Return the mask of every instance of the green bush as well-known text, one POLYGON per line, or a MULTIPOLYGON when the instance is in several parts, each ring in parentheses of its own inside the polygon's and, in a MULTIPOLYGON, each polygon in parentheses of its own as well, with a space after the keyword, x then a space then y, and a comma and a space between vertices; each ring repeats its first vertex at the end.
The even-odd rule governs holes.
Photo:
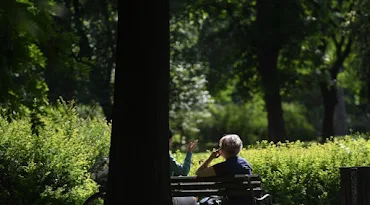
POLYGON ((262 142, 264 148, 256 148, 248 150, 243 154, 255 166, 255 172, 261 175, 264 179, 264 185, 267 190, 273 194, 278 203, 287 205, 294 204, 303 204, 307 205, 314 204, 340 204, 339 191, 339 185, 340 181, 339 168, 343 166, 368 166, 370 163, 370 141, 358 136, 347 137, 334 139, 324 144, 310 143, 305 143, 298 141, 275 145, 262 142))
POLYGON ((49 204, 78 205, 82 204, 87 197, 97 190, 97 186, 95 182, 91 180, 89 170, 97 157, 108 155, 110 135, 110 125, 106 123, 104 119, 96 119, 82 118, 77 115, 75 109, 70 105, 60 102, 56 107, 49 107, 46 115, 39 117, 43 125, 38 127, 38 134, 31 134, 31 117, 28 116, 16 119, 10 122, 2 118, 0 120, 0 200, 2 203, 23 205, 21 204, 33 205, 40 204, 45 205, 49 204))
MULTIPOLYGON (((241 155, 247 159, 253 167, 253 172, 260 175, 263 181, 263 189, 272 194, 275 203, 287 205, 329 205, 327 204, 335 205, 340 204, 340 199, 339 195, 340 189, 340 167, 363 166, 370 166, 370 142, 367 136, 354 135, 341 138, 336 138, 323 144, 303 142, 299 141, 274 144, 263 141, 242 150, 241 155)), ((193 160, 190 175, 194 175, 201 162, 208 158, 209 152, 205 153, 197 153, 193 155, 193 160)), ((180 161, 184 158, 184 153, 177 152, 173 155, 180 161)), ((212 164, 222 161, 223 159, 217 158, 212 164)))

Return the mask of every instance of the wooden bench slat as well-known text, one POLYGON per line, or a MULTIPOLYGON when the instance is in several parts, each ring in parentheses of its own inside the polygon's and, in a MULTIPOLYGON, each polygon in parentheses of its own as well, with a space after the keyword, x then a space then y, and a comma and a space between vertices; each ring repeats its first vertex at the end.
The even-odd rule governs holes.
MULTIPOLYGON (((209 196, 213 195, 222 196, 250 196, 251 194, 250 190, 225 190, 211 189, 209 190, 173 190, 172 192, 172 196, 209 196)), ((259 195, 262 193, 262 189, 260 188, 256 188, 252 191, 256 194, 254 195, 259 195)))
POLYGON ((261 180, 259 175, 234 175, 236 176, 222 177, 217 176, 211 177, 205 177, 189 176, 183 177, 185 176, 173 176, 170 178, 170 182, 172 183, 179 182, 185 182, 189 181, 194 182, 218 182, 237 181, 239 180, 244 181, 249 179, 252 181, 259 181, 261 180))
POLYGON ((229 188, 236 188, 243 189, 252 187, 254 188, 262 186, 260 181, 254 181, 249 184, 249 182, 245 181, 246 182, 232 183, 228 183, 208 182, 195 182, 175 183, 171 183, 171 189, 182 189, 186 190, 193 189, 210 189, 229 188))
MULTIPOLYGON (((205 185, 222 184, 220 185, 225 184, 237 183, 242 184, 249 184, 249 181, 238 181, 222 182, 214 182, 210 181, 200 182, 189 181, 187 182, 171 182, 171 185, 181 185, 185 186, 190 185, 205 185)), ((261 184, 261 181, 251 181, 251 184, 261 184)))

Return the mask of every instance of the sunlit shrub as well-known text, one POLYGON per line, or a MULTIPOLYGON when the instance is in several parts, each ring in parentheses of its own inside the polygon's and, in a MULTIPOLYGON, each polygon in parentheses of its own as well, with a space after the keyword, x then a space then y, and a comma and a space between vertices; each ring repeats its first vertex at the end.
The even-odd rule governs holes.
POLYGON ((10 122, 4 119, 0 119, 0 201, 9 204, 25 204, 29 205, 36 204, 64 204, 81 204, 90 195, 97 190, 97 185, 90 177, 89 169, 92 165, 97 157, 103 156, 107 156, 108 152, 110 132, 110 125, 106 123, 104 119, 94 119, 82 118, 77 115, 75 109, 70 105, 61 102, 57 106, 48 108, 48 114, 39 118, 43 125, 38 128, 38 135, 31 133, 31 117, 24 117, 20 119, 16 119, 10 122))
MULTIPOLYGON (((263 188, 273 196, 275 202, 279 204, 290 205, 298 205, 302 204, 306 205, 329 204, 335 205, 340 203, 339 191, 340 187, 340 167, 357 166, 370 166, 370 142, 365 136, 356 135, 333 139, 323 144, 303 142, 299 141, 274 144, 263 141, 243 149, 240 155, 244 157, 252 164, 254 173, 261 175, 263 182, 263 188)), ((210 153, 194 153, 190 175, 194 175, 201 162, 207 158, 210 153)), ((173 154, 180 162, 184 157, 184 153, 177 152, 173 154)), ((218 158, 212 164, 222 161, 224 159, 218 158)))

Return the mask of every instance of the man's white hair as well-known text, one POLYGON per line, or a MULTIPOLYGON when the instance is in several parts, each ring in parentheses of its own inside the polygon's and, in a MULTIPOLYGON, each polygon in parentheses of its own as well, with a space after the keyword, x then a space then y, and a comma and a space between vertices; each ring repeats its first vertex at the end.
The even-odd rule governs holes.
POLYGON ((227 154, 236 156, 241 151, 243 147, 243 143, 239 136, 235 134, 227 134, 220 139, 219 143, 220 149, 225 151, 227 154))

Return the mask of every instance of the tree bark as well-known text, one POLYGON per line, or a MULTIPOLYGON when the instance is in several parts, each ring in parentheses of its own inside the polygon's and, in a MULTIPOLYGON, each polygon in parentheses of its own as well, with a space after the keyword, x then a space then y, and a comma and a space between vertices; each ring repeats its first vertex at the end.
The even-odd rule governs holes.
POLYGON ((324 115, 322 131, 322 137, 321 141, 322 143, 326 141, 326 139, 330 138, 330 137, 334 136, 334 116, 335 108, 337 104, 338 100, 337 99, 337 89, 335 85, 330 86, 330 88, 326 83, 322 83, 324 84, 321 84, 321 90, 323 98, 324 110, 324 115))
POLYGON ((344 91, 342 87, 338 87, 337 90, 337 96, 338 102, 334 112, 334 135, 337 135, 342 136, 350 134, 347 121, 347 116, 345 100, 344 91))
POLYGON ((264 97, 266 105, 266 109, 268 114, 268 134, 269 140, 274 142, 285 141, 285 130, 280 92, 280 83, 278 79, 278 66, 277 68, 279 52, 283 43, 283 39, 288 37, 280 29, 280 25, 287 22, 281 22, 282 11, 281 9, 286 2, 285 1, 263 0, 259 0, 256 5, 257 11, 257 33, 255 37, 256 41, 257 56, 259 65, 258 67, 262 82, 262 86, 264 93, 264 97))
POLYGON ((370 110, 370 71, 368 71, 367 78, 367 98, 368 110, 370 110))
POLYGON ((262 85, 264 92, 264 98, 266 106, 268 122, 268 132, 269 140, 275 142, 281 142, 285 141, 285 129, 280 91, 280 85, 278 79, 277 58, 278 60, 279 50, 273 48, 271 49, 261 49, 258 54, 259 68, 260 76, 261 74, 262 85))
POLYGON ((112 121, 112 131, 110 152, 107 196, 104 205, 130 203, 130 201, 140 204, 149 203, 165 205, 171 203, 169 180, 169 165, 168 156, 169 152, 168 139, 168 108, 169 73, 169 1, 150 1, 138 0, 134 1, 118 1, 119 20, 118 24, 117 59, 117 67, 115 71, 114 99, 112 121))
POLYGON ((81 58, 88 58, 90 59, 92 55, 92 48, 90 47, 88 38, 85 31, 84 30, 83 20, 84 12, 83 8, 81 5, 79 0, 73 0, 73 7, 74 11, 73 16, 74 14, 73 23, 75 24, 74 26, 76 30, 77 34, 79 38, 79 46, 80 50, 78 54, 78 57, 81 58))
POLYGON ((348 56, 351 50, 352 44, 352 35, 350 35, 347 40, 342 35, 339 41, 335 36, 332 37, 333 41, 336 47, 336 59, 334 63, 330 68, 330 82, 322 82, 320 86, 323 97, 324 111, 324 116, 322 128, 322 136, 321 143, 325 142, 329 137, 335 136, 334 129, 334 119, 335 109, 338 102, 337 89, 336 81, 338 74, 343 68, 343 64, 345 60, 348 56), (342 49, 343 45, 346 48, 342 49))
POLYGON ((106 45, 104 46, 109 46, 108 52, 110 50, 111 55, 106 55, 108 60, 107 66, 103 66, 96 68, 96 71, 91 74, 93 78, 100 82, 94 82, 99 85, 99 90, 95 91, 98 98, 99 103, 103 110, 106 119, 109 123, 112 118, 112 110, 113 106, 111 97, 113 93, 112 83, 111 85, 112 70, 115 68, 114 59, 116 59, 116 54, 115 41, 114 43, 115 38, 113 34, 114 30, 116 30, 116 25, 112 23, 109 19, 110 18, 109 14, 110 12, 108 6, 108 1, 104 0, 100 0, 99 3, 102 11, 103 19, 106 29, 104 33, 106 40, 106 45))

